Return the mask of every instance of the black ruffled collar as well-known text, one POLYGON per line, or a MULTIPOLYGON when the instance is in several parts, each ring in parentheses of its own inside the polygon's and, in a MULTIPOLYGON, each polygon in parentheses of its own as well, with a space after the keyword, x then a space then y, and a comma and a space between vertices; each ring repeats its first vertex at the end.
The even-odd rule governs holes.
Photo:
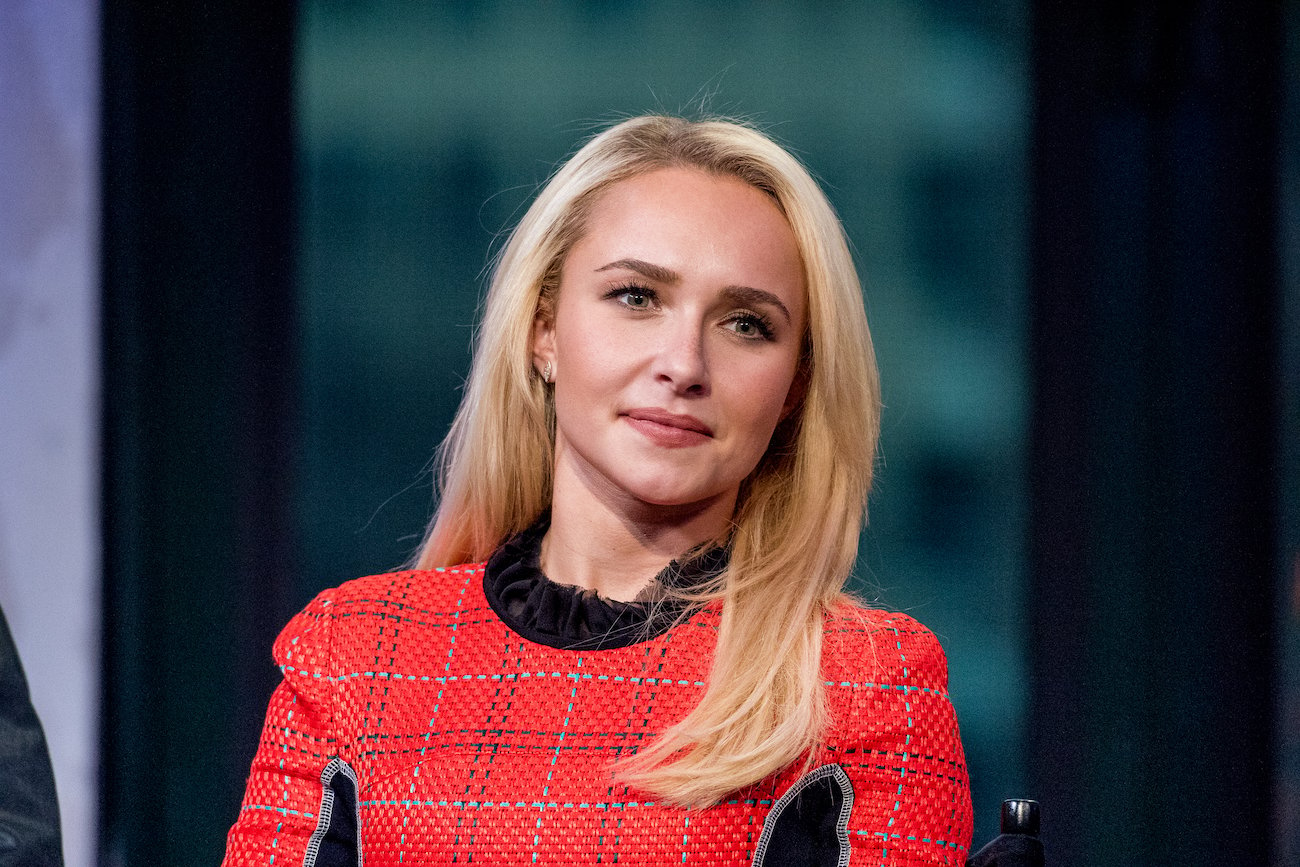
MULTIPOLYGON (((685 602, 666 594, 642 593, 643 599, 627 602, 606 599, 595 592, 550 581, 539 566, 541 542, 549 526, 549 514, 544 514, 533 526, 505 542, 487 562, 483 587, 488 601, 495 613, 515 632, 533 642, 560 649, 598 650, 626 647, 661 635, 677 622, 687 607, 685 602)), ((729 550, 715 545, 683 563, 671 562, 656 578, 650 589, 696 584, 715 576, 727 566, 729 550)))

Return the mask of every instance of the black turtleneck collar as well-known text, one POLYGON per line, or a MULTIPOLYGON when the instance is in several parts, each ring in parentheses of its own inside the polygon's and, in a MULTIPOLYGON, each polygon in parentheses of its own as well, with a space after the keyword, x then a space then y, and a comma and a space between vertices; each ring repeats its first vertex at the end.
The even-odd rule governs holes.
MULTIPOLYGON (((605 599, 593 591, 550 581, 540 569, 540 545, 549 525, 549 513, 545 513, 533 526, 505 542, 488 561, 484 578, 484 592, 493 610, 512 630, 530 641, 559 649, 596 650, 629 646, 661 635, 677 622, 688 605, 668 594, 641 594, 652 598, 627 602, 605 599)), ((728 549, 714 546, 681 564, 673 560, 655 579, 651 588, 693 585, 714 577, 727 567, 728 549)))

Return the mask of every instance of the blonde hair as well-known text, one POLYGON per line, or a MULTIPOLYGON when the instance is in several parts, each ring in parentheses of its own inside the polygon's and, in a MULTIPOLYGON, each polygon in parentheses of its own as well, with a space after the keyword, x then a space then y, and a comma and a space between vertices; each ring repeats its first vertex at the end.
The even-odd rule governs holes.
POLYGON ((739 178, 772 197, 793 229, 803 260, 809 307, 800 379, 805 389, 800 406, 778 427, 763 459, 742 487, 735 515, 729 568, 707 591, 722 602, 718 639, 707 688, 694 711, 623 766, 624 777, 667 803, 705 806, 802 758, 808 761, 826 722, 820 666, 824 611, 839 601, 853 566, 872 476, 880 413, 879 384, 859 283, 841 224, 816 182, 796 159, 761 133, 735 122, 648 116, 624 121, 593 138, 560 168, 529 208, 500 254, 487 296, 466 394, 440 454, 441 501, 417 559, 420 569, 484 560, 510 535, 528 528, 550 504, 554 420, 549 388, 533 370, 531 344, 534 320, 552 315, 561 264, 583 232, 585 218, 603 189, 630 177, 664 167, 688 167, 739 178))

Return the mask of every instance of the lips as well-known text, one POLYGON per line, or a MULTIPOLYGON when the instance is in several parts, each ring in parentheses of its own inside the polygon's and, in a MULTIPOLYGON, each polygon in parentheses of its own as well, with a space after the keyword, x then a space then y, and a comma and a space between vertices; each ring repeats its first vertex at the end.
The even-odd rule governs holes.
POLYGON ((623 416, 633 428, 657 444, 669 447, 681 447, 701 444, 713 437, 713 431, 708 425, 693 416, 673 413, 657 408, 638 408, 624 412, 623 416))

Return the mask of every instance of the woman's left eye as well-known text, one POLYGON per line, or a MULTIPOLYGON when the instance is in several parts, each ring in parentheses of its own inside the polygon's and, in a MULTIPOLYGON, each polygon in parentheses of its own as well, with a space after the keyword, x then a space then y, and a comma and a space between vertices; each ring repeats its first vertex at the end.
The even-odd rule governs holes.
POLYGON ((738 335, 748 339, 769 339, 773 336, 771 324, 765 317, 751 313, 739 313, 728 319, 727 327, 738 335))

